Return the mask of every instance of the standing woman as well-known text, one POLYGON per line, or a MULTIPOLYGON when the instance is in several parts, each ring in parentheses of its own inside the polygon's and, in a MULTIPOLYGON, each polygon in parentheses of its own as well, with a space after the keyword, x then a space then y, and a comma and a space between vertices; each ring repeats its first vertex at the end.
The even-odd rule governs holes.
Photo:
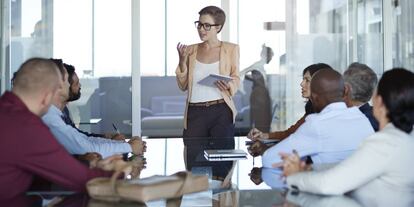
MULTIPOLYGON (((186 157, 186 169, 190 171, 193 166, 205 165, 207 163, 199 163, 196 155, 200 155, 200 150, 208 149, 234 149, 234 122, 237 112, 232 97, 237 92, 239 85, 239 46, 228 42, 220 41, 217 36, 222 29, 225 22, 225 14, 223 10, 215 6, 207 6, 199 12, 199 20, 194 23, 196 27, 200 38, 202 42, 189 46, 178 43, 177 48, 179 56, 179 62, 176 72, 177 83, 180 89, 188 92, 186 108, 184 119, 184 128, 183 135, 186 157), (210 74, 217 74, 229 76, 233 78, 230 82, 216 81, 216 87, 210 87, 198 84, 200 80, 208 76, 210 74)), ((217 167, 213 167, 213 175, 224 178, 227 174, 224 172, 217 172, 222 170, 223 166, 217 167)), ((231 162, 223 162, 231 165, 231 162)))

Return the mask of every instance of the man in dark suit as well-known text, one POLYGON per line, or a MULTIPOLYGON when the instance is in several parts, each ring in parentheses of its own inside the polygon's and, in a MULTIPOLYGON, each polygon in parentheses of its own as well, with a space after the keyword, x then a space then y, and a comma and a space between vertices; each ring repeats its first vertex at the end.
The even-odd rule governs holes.
POLYGON ((343 74, 346 86, 345 95, 345 101, 348 107, 357 106, 360 110, 369 120, 374 130, 378 132, 378 122, 374 117, 372 111, 372 106, 370 106, 368 102, 369 102, 373 94, 373 92, 376 87, 378 81, 377 76, 373 70, 369 67, 367 65, 356 62, 349 65, 347 70, 343 74))
MULTIPOLYGON (((69 97, 67 101, 67 103, 74 101, 78 100, 81 96, 81 84, 78 77, 74 67, 75 66, 64 63, 64 67, 65 67, 68 73, 69 82, 70 86, 69 91, 69 97)), ((70 125, 81 133, 86 135, 87 136, 99 137, 117 140, 124 140, 125 138, 126 137, 122 134, 116 133, 111 133, 99 134, 87 132, 80 129, 75 125, 70 115, 69 109, 68 108, 66 103, 66 105, 62 112, 63 112, 63 116, 62 118, 66 124, 70 125)))

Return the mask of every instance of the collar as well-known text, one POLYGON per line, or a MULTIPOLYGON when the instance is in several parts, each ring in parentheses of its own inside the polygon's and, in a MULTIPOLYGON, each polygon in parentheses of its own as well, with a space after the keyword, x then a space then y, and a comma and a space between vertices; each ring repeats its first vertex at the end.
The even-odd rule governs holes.
POLYGON ((326 113, 333 110, 340 109, 346 109, 347 107, 345 103, 346 102, 336 102, 329 104, 326 106, 325 107, 320 113, 323 114, 321 113, 326 113))
POLYGON ((48 112, 49 113, 51 113, 56 114, 60 116, 64 115, 63 114, 61 110, 54 105, 53 104, 49 107, 48 112))
POLYGON ((369 109, 371 106, 370 107, 369 103, 365 103, 359 106, 358 107, 358 108, 363 109, 369 109))

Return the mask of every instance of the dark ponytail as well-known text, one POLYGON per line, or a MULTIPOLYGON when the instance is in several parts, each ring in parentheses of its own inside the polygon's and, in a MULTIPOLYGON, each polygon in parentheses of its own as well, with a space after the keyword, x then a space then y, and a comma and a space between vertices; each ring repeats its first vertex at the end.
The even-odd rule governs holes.
POLYGON ((387 117, 394 125, 396 127, 406 132, 406 133, 410 133, 413 129, 414 121, 414 73, 403 68, 395 68, 385 72, 381 78, 378 85, 377 94, 382 97, 382 99, 388 111, 387 117))

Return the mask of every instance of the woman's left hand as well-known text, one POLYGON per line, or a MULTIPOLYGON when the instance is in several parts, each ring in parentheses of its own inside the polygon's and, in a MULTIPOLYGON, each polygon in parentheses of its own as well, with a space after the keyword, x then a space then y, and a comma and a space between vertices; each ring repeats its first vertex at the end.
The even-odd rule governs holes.
POLYGON ((301 161, 300 157, 296 150, 295 151, 294 149, 292 154, 288 153, 284 153, 282 152, 278 154, 280 155, 283 162, 284 163, 275 163, 271 166, 275 168, 279 167, 283 167, 283 176, 287 176, 301 172, 306 171, 311 169, 309 165, 308 167, 304 161, 301 161))
POLYGON ((230 86, 227 82, 220 80, 219 81, 215 81, 217 82, 215 83, 217 87, 218 87, 220 91, 228 91, 230 88, 230 86))

